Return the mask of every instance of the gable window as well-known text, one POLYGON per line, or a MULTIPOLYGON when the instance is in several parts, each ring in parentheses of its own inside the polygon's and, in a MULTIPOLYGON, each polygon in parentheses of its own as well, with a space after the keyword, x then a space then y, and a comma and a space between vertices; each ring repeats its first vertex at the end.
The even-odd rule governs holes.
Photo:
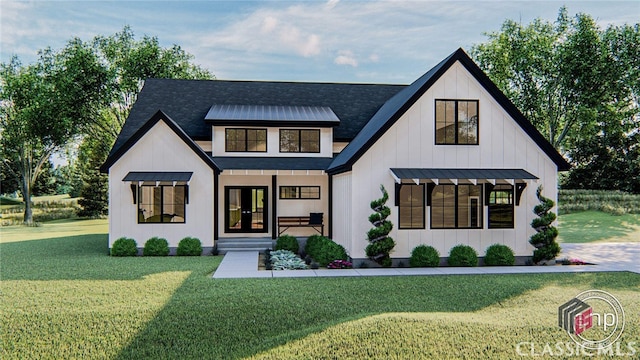
POLYGON ((431 228, 438 229, 451 229, 455 228, 464 229, 473 229, 482 228, 483 224, 482 219, 482 185, 436 185, 433 190, 431 197, 431 228))
POLYGON ((478 100, 435 100, 435 113, 436 123, 435 140, 437 145, 478 145, 478 100))
POLYGON ((320 186, 280 186, 280 199, 320 199, 320 186))
POLYGON ((280 152, 285 153, 291 152, 310 153, 320 153, 320 130, 316 129, 314 130, 292 129, 280 129, 280 152))
POLYGON ((488 228, 514 228, 514 190, 512 185, 496 185, 491 191, 489 195, 488 214, 488 228))
POLYGON ((174 186, 168 185, 150 186, 144 185, 138 187, 138 223, 185 223, 185 208, 187 187, 184 185, 178 185, 174 186))
POLYGON ((230 152, 267 152, 267 129, 225 129, 225 151, 230 152))
POLYGON ((413 184, 401 184, 398 192, 399 220, 399 229, 425 229, 425 199, 424 184, 417 185, 413 184))

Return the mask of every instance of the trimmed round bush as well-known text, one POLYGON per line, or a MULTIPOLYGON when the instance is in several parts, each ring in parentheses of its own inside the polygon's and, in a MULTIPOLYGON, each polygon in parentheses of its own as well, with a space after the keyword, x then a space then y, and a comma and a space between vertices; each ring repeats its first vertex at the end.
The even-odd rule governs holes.
POLYGON ((451 249, 449 254, 448 263, 451 266, 455 266, 472 267, 477 266, 478 262, 477 252, 470 246, 461 244, 456 246, 451 249))
POLYGON ((163 238, 155 237, 151 237, 145 244, 143 250, 143 256, 169 256, 169 249, 167 240, 163 238))
POLYGON ((113 244, 110 252, 111 256, 123 257, 130 256, 136 256, 138 252, 137 245, 136 241, 133 239, 124 237, 120 237, 122 238, 117 239, 113 244))
POLYGON ((326 237, 318 235, 313 235, 308 238, 305 247, 305 252, 316 262, 321 266, 325 266, 335 260, 347 260, 348 258, 346 251, 342 246, 329 239, 326 237))
POLYGON ((184 237, 179 243, 177 249, 177 253, 176 251, 177 256, 200 256, 202 253, 202 247, 201 242, 198 238, 188 237, 184 237))
POLYGON ((439 265, 440 261, 440 256, 438 251, 434 247, 425 245, 420 245, 415 247, 412 251, 409 263, 411 267, 435 267, 439 265))
POLYGON ((494 266, 511 266, 515 264, 515 256, 513 251, 508 246, 500 244, 493 244, 487 248, 486 253, 484 260, 485 265, 494 266))
POLYGON ((276 241, 276 246, 275 244, 274 250, 288 250, 296 254, 297 254, 299 250, 299 244, 297 238, 293 236, 284 234, 280 236, 276 241))

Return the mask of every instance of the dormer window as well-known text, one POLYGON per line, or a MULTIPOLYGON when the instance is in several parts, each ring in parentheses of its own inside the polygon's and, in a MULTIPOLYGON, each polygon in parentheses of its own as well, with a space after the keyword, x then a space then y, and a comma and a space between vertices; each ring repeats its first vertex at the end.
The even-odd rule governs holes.
POLYGON ((435 100, 435 139, 436 145, 478 145, 478 100, 435 100))
POLYGON ((320 130, 316 129, 309 130, 305 129, 280 129, 280 152, 285 153, 295 152, 306 153, 320 153, 320 130))
POLYGON ((261 129, 229 128, 225 130, 225 150, 228 152, 267 152, 267 129, 261 129))

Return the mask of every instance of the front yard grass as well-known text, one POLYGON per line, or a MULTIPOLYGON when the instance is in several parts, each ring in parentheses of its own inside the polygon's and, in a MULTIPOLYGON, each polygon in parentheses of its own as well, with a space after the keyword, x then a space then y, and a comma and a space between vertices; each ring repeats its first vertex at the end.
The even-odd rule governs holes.
POLYGON ((632 341, 640 342, 640 275, 628 273, 393 277, 277 279, 210 279, 222 257, 153 257, 112 258, 107 256, 107 239, 98 222, 83 227, 83 221, 46 223, 40 228, 14 227, 3 228, 0 244, 0 359, 114 358, 119 359, 212 359, 253 357, 263 359, 299 358, 320 359, 349 358, 515 358, 517 342, 569 342, 569 338, 557 325, 557 307, 583 290, 600 289, 613 293, 628 311, 622 346, 632 341), (34 232, 48 228, 54 236, 34 232))
POLYGON ((635 214, 613 215, 598 211, 585 211, 561 215, 558 217, 559 226, 559 241, 566 243, 583 243, 599 241, 606 242, 640 242, 640 214, 635 214))

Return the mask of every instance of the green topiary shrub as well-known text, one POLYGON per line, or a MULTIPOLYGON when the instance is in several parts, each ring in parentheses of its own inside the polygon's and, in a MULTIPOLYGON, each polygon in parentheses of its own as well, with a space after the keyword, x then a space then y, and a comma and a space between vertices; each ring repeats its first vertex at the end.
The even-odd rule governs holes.
POLYGON ((556 241, 558 234, 558 230, 552 224, 556 217, 555 213, 550 211, 556 203, 552 200, 542 196, 542 185, 537 190, 536 194, 541 204, 534 206, 534 213, 539 217, 532 220, 531 226, 538 232, 532 236, 529 241, 535 248, 533 255, 533 263, 538 264, 554 259, 560 253, 561 249, 559 245, 556 241))
POLYGON ((515 256, 513 251, 508 246, 499 244, 493 244, 487 248, 486 253, 484 260, 485 265, 492 266, 496 266, 515 265, 515 256))
POLYGON ((177 253, 176 251, 177 256, 200 256, 202 253, 202 247, 201 242, 199 239, 191 237, 184 237, 179 243, 177 249, 177 253))
POLYGON ((366 255, 372 260, 384 267, 389 267, 393 264, 390 255, 395 245, 394 240, 388 236, 394 225, 387 219, 391 212, 389 208, 385 205, 389 197, 387 192, 382 184, 380 188, 383 197, 370 202, 370 207, 375 212, 368 217, 369 221, 374 227, 367 232, 367 236, 369 243, 365 249, 366 255))
POLYGON ((439 265, 440 261, 440 256, 438 251, 434 247, 425 245, 419 245, 412 250, 411 256, 409 261, 410 267, 435 267, 439 265))
POLYGON ((308 238, 305 247, 305 252, 321 266, 325 266, 335 260, 347 260, 348 258, 346 251, 342 246, 323 236, 313 235, 308 238))
POLYGON ((325 237, 320 235, 315 235, 309 236, 306 242, 304 250, 306 254, 312 256, 312 254, 317 254, 317 253, 321 247, 322 243, 327 240, 329 239, 325 237))
POLYGON ((274 250, 288 250, 296 254, 299 252, 299 244, 297 238, 293 236, 284 234, 279 237, 278 236, 274 250))
POLYGON ((472 267, 477 266, 478 262, 477 252, 471 247, 466 245, 460 245, 455 246, 451 249, 449 254, 448 263, 451 266, 459 266, 472 267))
POLYGON ((121 237, 114 242, 111 249, 111 256, 123 257, 128 256, 136 256, 138 252, 137 245, 136 241, 134 239, 123 237, 121 237))
POLYGON ((151 237, 145 244, 143 250, 143 256, 168 256, 169 250, 168 243, 166 239, 157 237, 151 237))

